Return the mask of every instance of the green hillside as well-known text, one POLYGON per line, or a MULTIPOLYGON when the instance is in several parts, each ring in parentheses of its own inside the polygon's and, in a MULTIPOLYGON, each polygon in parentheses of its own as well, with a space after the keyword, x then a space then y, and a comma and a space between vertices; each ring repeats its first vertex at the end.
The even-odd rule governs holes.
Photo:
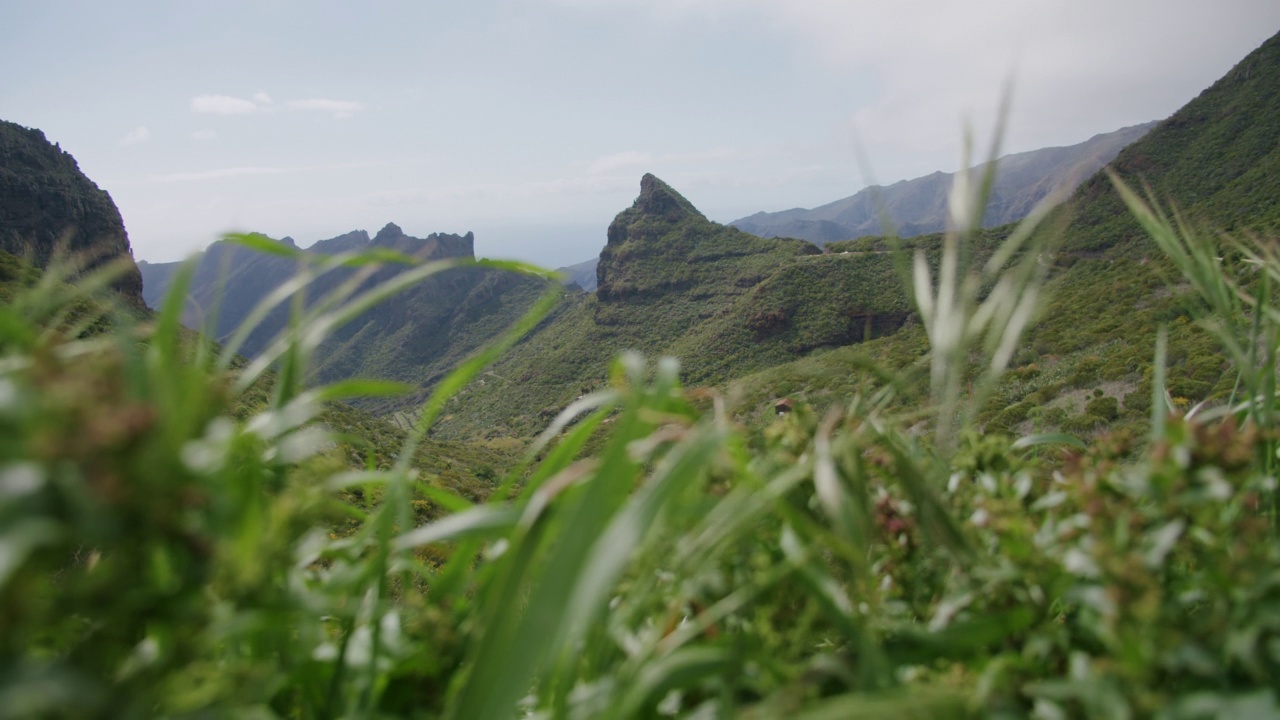
MULTIPOLYGON (((734 386, 742 414, 764 420, 775 398, 792 395, 823 404, 866 386, 871 376, 849 370, 870 362, 914 376, 925 349, 902 279, 894 270, 890 243, 873 239, 831 244, 826 255, 795 253, 781 263, 747 250, 728 258, 722 248, 764 248, 711 227, 685 199, 657 182, 611 226, 610 243, 601 256, 599 297, 581 296, 566 302, 544 326, 494 369, 492 378, 455 400, 440 432, 458 436, 482 430, 531 434, 574 397, 604 382, 603 363, 622 348, 681 357, 686 382, 734 386)), ((1172 274, 1119 199, 1106 175, 1098 172, 1046 224, 1062 229, 1049 286, 1049 301, 1015 357, 1016 369, 987 403, 979 419, 993 431, 1065 430, 1084 435, 1140 420, 1149 405, 1150 363, 1159 327, 1170 326, 1169 389, 1182 407, 1229 396, 1228 365, 1194 321, 1184 288, 1167 286, 1172 274)), ((1119 152, 1111 166, 1135 188, 1146 184, 1196 222, 1231 231, 1274 229, 1280 218, 1280 42, 1274 37, 1177 113, 1119 152)), ((941 235, 914 237, 908 245, 936 253, 941 235)), ((999 226, 984 236, 993 243, 1010 231, 999 226)))
POLYGON ((575 397, 605 384, 608 363, 625 349, 651 356, 673 355, 681 358, 684 381, 695 384, 720 384, 742 374, 799 357, 818 348, 839 346, 894 332, 910 314, 902 295, 883 292, 897 281, 892 256, 882 253, 828 255, 803 240, 765 239, 708 220, 684 197, 653 175, 645 175, 637 201, 612 222, 597 270, 598 291, 567 296, 537 330, 491 369, 484 380, 454 399, 437 432, 448 436, 534 434, 575 397))
MULTIPOLYGON (((1134 188, 1148 183, 1158 197, 1174 202, 1191 220, 1208 223, 1223 231, 1270 231, 1280 226, 1280 36, 1270 38, 1224 76, 1139 141, 1121 151, 1110 167, 1134 188)), ((1103 174, 1097 174, 1084 184, 1076 194, 1065 245, 1068 251, 1095 252, 1135 240, 1139 249, 1150 246, 1103 174)))
MULTIPOLYGON (((1110 179, 1101 172, 1086 181, 1050 224, 1061 225, 1060 246, 1053 259, 1055 270, 1047 286, 1049 300, 1015 357, 1016 367, 987 402, 978 418, 987 429, 1020 433, 1061 430, 1085 436, 1110 428, 1139 426, 1149 414, 1152 359, 1160 327, 1169 331, 1168 391, 1184 411, 1202 401, 1222 402, 1230 396, 1234 379, 1215 339, 1195 322, 1199 305, 1119 198, 1110 179)), ((1280 225, 1280 38, 1272 37, 1220 80, 1119 154, 1110 167, 1131 187, 1149 186, 1157 198, 1174 206, 1194 226, 1237 233, 1273 233, 1280 225)), ((927 347, 917 327, 867 346, 843 348, 768 369, 733 383, 744 417, 767 418, 774 398, 788 395, 824 407, 867 385, 869 376, 848 370, 871 363, 912 376, 927 347)), ((889 243, 866 238, 855 242, 833 244, 832 250, 885 249, 889 243)), ((915 247, 940 242, 937 235, 910 240, 915 247)), ((899 284, 894 293, 905 299, 908 291, 899 284)), ((989 231, 1006 235, 1008 227, 989 231)))

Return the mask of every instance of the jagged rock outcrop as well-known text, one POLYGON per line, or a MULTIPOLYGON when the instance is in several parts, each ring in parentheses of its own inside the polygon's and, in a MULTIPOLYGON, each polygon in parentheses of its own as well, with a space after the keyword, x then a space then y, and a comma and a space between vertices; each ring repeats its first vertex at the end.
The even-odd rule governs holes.
POLYGON ((49 142, 41 131, 0 120, 0 249, 27 260, 38 267, 45 267, 59 254, 80 263, 86 271, 123 258, 127 259, 125 271, 114 286, 131 305, 143 307, 142 278, 133 260, 128 237, 121 215, 109 195, 81 172, 74 158, 55 144, 49 142))
MULTIPOLYGON (((207 328, 213 318, 212 334, 218 338, 228 336, 267 294, 294 275, 298 269, 298 262, 286 257, 257 253, 225 240, 211 244, 200 257, 189 289, 184 321, 191 327, 207 328)), ((305 251, 312 254, 330 255, 372 248, 388 249, 425 261, 455 258, 474 259, 474 235, 469 232, 464 235, 436 233, 420 238, 407 235, 395 223, 389 223, 371 238, 365 230, 357 230, 315 243, 305 251)), ((149 306, 158 307, 168 290, 173 274, 182 263, 144 263, 140 264, 143 277, 143 297, 149 306)), ((322 296, 352 276, 354 269, 342 268, 315 280, 308 294, 313 298, 322 296)), ((286 315, 282 312, 268 320, 245 349, 252 355, 284 325, 286 315)), ((365 281, 366 287, 390 278, 401 270, 401 266, 387 265, 365 281)), ((296 248, 296 241, 286 237, 280 243, 296 248)))
MULTIPOLYGON (((471 352, 505 330, 547 286, 546 280, 504 271, 465 265, 439 271, 334 331, 313 358, 314 381, 319 382, 357 377, 377 377, 424 383, 432 382, 471 352)), ((221 340, 237 329, 264 297, 296 274, 300 264, 293 258, 260 253, 226 241, 213 244, 199 257, 188 293, 184 322, 221 340)), ((450 259, 474 260, 474 234, 433 233, 421 239, 407 234, 392 222, 372 236, 362 229, 315 243, 303 253, 328 255, 372 249, 392 250, 425 262, 450 259)), ((310 305, 361 273, 360 292, 387 281, 406 269, 404 265, 390 262, 375 269, 341 267, 314 279, 305 290, 305 304, 310 305)), ((291 310, 287 303, 266 316, 248 337, 241 351, 250 356, 260 354, 289 323, 291 310)), ((146 300, 154 307, 161 303, 179 263, 142 264, 146 300)), ((296 248, 291 238, 280 242, 296 248)))

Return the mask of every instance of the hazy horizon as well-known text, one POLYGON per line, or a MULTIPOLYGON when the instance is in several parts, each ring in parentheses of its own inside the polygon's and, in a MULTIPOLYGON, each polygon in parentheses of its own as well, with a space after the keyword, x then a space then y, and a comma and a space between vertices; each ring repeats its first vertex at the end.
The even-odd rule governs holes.
POLYGON ((1052 2, 922 3, 908 14, 898 4, 837 2, 775 3, 764 0, 493 0, 454 7, 401 2, 356 7, 334 2, 230 2, 214 7, 156 2, 19 2, 0 5, 0 57, 13 71, 0 88, 0 118, 39 129, 69 152, 120 207, 137 259, 172 261, 204 248, 226 230, 255 230, 302 244, 395 222, 411 235, 475 231, 478 254, 536 260, 552 267, 583 261, 599 251, 609 220, 633 200, 644 171, 663 177, 711 218, 723 223, 752 213, 822 205, 864 188, 960 167, 963 122, 970 120, 983 153, 1002 90, 1012 78, 1013 97, 1003 154, 1079 143, 1097 134, 1169 116, 1280 28, 1280 3, 1052 2), (859 148, 874 175, 863 178, 859 148))

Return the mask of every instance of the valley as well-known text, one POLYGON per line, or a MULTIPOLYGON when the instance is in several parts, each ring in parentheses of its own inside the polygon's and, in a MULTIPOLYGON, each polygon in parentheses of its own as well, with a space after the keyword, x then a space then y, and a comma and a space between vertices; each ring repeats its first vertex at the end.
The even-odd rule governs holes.
MULTIPOLYGON (((1273 36, 1165 120, 862 192, 822 206, 714 222, 674 185, 643 171, 634 200, 609 222, 598 258, 556 272, 476 255, 476 233, 411 235, 393 222, 311 243, 232 232, 185 263, 135 262, 121 210, 43 131, 0 122, 0 717, 949 717, 1268 717, 1280 711, 1277 595, 1280 319, 1280 35, 1273 36)), ((203 102, 241 117, 325 110, 353 121, 354 105, 277 103, 265 94, 203 102)))

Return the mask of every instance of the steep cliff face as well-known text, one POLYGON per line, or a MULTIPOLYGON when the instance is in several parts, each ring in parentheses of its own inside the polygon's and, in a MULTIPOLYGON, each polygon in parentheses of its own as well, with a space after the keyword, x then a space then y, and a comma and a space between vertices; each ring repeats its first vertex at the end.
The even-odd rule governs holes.
POLYGON ((143 307, 141 275, 133 262, 128 237, 121 216, 110 196, 83 174, 72 156, 47 140, 42 132, 0 120, 0 249, 29 260, 38 267, 46 267, 57 255, 66 256, 82 262, 86 270, 126 257, 128 269, 114 285, 130 304, 143 307))

